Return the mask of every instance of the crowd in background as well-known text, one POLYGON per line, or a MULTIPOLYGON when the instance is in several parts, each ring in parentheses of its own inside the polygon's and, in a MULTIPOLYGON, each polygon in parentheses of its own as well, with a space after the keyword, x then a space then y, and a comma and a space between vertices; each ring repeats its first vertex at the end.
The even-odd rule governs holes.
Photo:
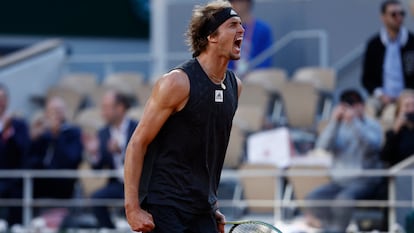
MULTIPOLYGON (((316 142, 316 147, 329 151, 333 154, 334 160, 332 168, 336 170, 385 168, 396 164, 414 154, 414 89, 414 37, 403 25, 405 13, 400 2, 393 0, 385 0, 379 9, 383 25, 379 33, 369 40, 364 57, 361 82, 370 96, 366 101, 358 90, 347 90, 340 95, 339 102, 333 110, 328 123, 316 142), (377 119, 389 105, 396 105, 395 119, 390 129, 383 129, 377 119), (367 106, 373 107, 375 111, 373 118, 366 113, 367 106)), ((8 88, 0 84, 0 169, 77 169, 82 161, 86 161, 95 169, 109 168, 119 171, 120 176, 109 179, 106 185, 91 195, 94 199, 123 198, 123 168, 124 150, 138 122, 127 117, 127 111, 130 106, 129 98, 116 90, 108 90, 102 98, 101 113, 106 125, 95 134, 83 134, 79 126, 67 121, 65 102, 59 97, 49 98, 45 105, 45 115, 29 124, 26 120, 12 115, 7 109, 9 94, 8 88)), ((324 199, 341 200, 373 199, 379 193, 373 192, 386 181, 380 178, 338 177, 333 176, 330 183, 316 189, 307 196, 308 200, 319 200, 324 199)), ((247 59, 252 59, 272 44, 271 32, 267 25, 251 16, 252 0, 230 0, 245 21, 246 34, 242 50, 249 55, 247 59)), ((344 231, 351 217, 352 208, 311 208, 306 210, 309 224, 337 231, 344 231)), ((33 198, 73 198, 76 179, 68 178, 36 178, 34 181, 33 198)), ((0 198, 22 198, 22 179, 2 179, 0 181, 0 198)), ((102 206, 92 209, 101 227, 114 228, 107 207, 102 206)), ((11 225, 22 221, 21 207, 11 207, 0 211, 0 218, 6 218, 11 225)), ((245 75, 247 61, 242 59, 229 65, 241 76, 245 75)), ((255 68, 270 68, 271 60, 266 60, 255 68)))
MULTIPOLYGON (((123 168, 124 150, 138 122, 127 118, 126 113, 130 105, 130 99, 123 94, 114 90, 108 90, 102 98, 101 113, 106 125, 95 134, 83 134, 80 127, 68 121, 66 117, 66 108, 64 100, 59 97, 53 97, 47 100, 45 105, 44 116, 38 117, 29 124, 26 120, 16 116, 7 111, 9 92, 6 86, 0 85, 0 163, 1 169, 32 169, 45 170, 78 169, 82 161, 89 161, 91 167, 95 169, 114 169, 119 171, 119 177, 109 179, 106 185, 92 194, 91 198, 98 199, 123 199, 123 168)), ((33 198, 69 199, 74 197, 76 178, 35 178, 33 185, 33 198)), ((1 178, 0 183, 0 198, 22 198, 22 180, 17 178, 11 179, 1 178)), ((2 210, 0 218, 6 219, 10 225, 22 222, 22 212, 20 207, 11 207, 2 210)), ((109 216, 108 208, 100 206, 93 209, 100 227, 115 228, 109 216)))
MULTIPOLYGON (((401 3, 396 0, 385 0, 380 6, 380 13, 383 26, 378 33, 368 40, 364 56, 361 83, 370 96, 366 102, 356 90, 345 91, 340 95, 339 103, 334 109, 328 124, 317 140, 316 147, 330 151, 334 157, 332 168, 336 171, 387 168, 400 162, 414 154, 414 145, 412 141, 414 129, 414 35, 404 27, 404 20, 405 12, 401 3), (394 121, 390 129, 382 127, 378 119, 389 106, 395 106, 394 121), (375 110, 371 117, 366 112, 366 105, 375 110)), ((368 200, 383 199, 387 196, 381 187, 386 185, 386 180, 380 177, 336 177, 334 173, 331 178, 331 182, 312 191, 308 196, 307 200, 331 200, 335 201, 348 200, 368 200)), ((309 224, 326 229, 331 232, 344 232, 350 222, 352 215, 352 208, 333 208, 310 208, 306 211, 309 224)))

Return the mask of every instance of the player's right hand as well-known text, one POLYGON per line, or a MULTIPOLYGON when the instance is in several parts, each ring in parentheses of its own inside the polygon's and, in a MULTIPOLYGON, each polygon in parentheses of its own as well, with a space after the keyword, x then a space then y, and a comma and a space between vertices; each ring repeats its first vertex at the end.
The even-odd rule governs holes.
POLYGON ((146 233, 147 232, 151 232, 155 227, 155 226, 152 215, 146 211, 142 209, 138 208, 140 209, 129 210, 131 211, 126 211, 127 220, 131 228, 131 230, 138 232, 146 233))

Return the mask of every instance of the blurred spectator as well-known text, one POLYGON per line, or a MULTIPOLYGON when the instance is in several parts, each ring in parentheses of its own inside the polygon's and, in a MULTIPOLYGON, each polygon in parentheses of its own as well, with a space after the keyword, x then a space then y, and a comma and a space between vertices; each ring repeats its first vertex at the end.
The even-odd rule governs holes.
MULTIPOLYGON (((85 142, 86 150, 90 157, 91 162, 94 169, 102 169, 104 168, 118 170, 119 172, 119 177, 109 179, 109 180, 105 187, 95 192, 92 196, 93 199, 122 199, 124 195, 123 173, 125 150, 129 140, 136 127, 137 123, 126 116, 127 111, 131 105, 128 97, 120 93, 113 91, 108 91, 103 97, 101 109, 102 111, 102 115, 107 125, 98 132, 98 138, 94 137, 85 138, 85 142)), ((110 217, 108 207, 99 206, 94 208, 94 213, 101 228, 113 228, 115 227, 110 217)))
POLYGON ((414 16, 414 0, 410 0, 410 10, 412 15, 414 16))
MULTIPOLYGON (((255 18, 252 14, 254 0, 229 0, 232 5, 234 9, 241 17, 245 31, 241 51, 241 56, 240 60, 230 61, 229 68, 235 71, 238 76, 241 77, 248 72, 249 66, 249 61, 257 56, 273 44, 272 33, 270 26, 262 20, 255 18)), ((271 56, 259 64, 251 68, 255 69, 260 68, 270 68, 272 65, 272 61, 271 56)))
MULTIPOLYGON (((28 128, 24 121, 13 116, 7 112, 9 94, 7 89, 4 85, 0 84, 0 170, 9 169, 21 169, 23 162, 28 150, 30 142, 28 128)), ((0 198, 22 198, 22 183, 21 179, 12 179, 0 178, 0 198)), ((21 223, 21 208, 13 207, 5 209, 5 217, 10 225, 17 223, 21 223)), ((4 216, 0 216, 1 219, 4 216)))
MULTIPOLYGON (((379 152, 382 141, 382 129, 378 122, 364 115, 364 101, 361 95, 355 90, 345 90, 340 97, 340 103, 335 108, 328 124, 317 141, 316 147, 332 152, 333 156, 332 175, 332 182, 317 188, 308 195, 307 200, 331 200, 335 201, 369 199, 375 197, 376 189, 381 183, 381 178, 374 177, 336 176, 335 172, 345 172, 350 170, 357 171, 364 169, 373 169, 381 167, 379 156, 379 152)), ((309 224, 314 226, 326 228, 333 232, 344 232, 351 218, 352 212, 352 208, 335 207, 318 207, 308 209, 306 214, 309 224)))
MULTIPOLYGON (((83 148, 81 140, 81 129, 70 124, 66 121, 65 114, 66 105, 62 99, 58 97, 53 97, 47 101, 46 108, 45 117, 35 122, 31 129, 31 135, 32 141, 30 149, 30 156, 27 162, 30 169, 77 169, 82 159, 82 154, 83 148)), ((73 197, 75 178, 36 178, 34 184, 34 198, 63 198, 65 199, 73 197)))
POLYGON ((386 132, 386 141, 381 153, 381 159, 386 162, 391 166, 396 164, 410 156, 414 154, 414 90, 404 90, 401 94, 397 102, 396 116, 393 127, 392 129, 386 132))
POLYGON ((395 101, 398 97, 403 89, 408 88, 414 88, 414 36, 403 25, 405 13, 401 4, 398 0, 385 0, 381 6, 381 17, 383 25, 379 33, 369 40, 365 53, 365 57, 363 63, 363 67, 362 82, 364 87, 373 98, 373 104, 379 115, 386 105, 395 101))

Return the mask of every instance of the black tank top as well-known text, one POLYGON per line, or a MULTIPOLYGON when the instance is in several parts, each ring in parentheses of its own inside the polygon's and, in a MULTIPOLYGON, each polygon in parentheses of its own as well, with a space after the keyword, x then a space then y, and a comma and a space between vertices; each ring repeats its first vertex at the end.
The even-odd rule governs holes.
POLYGON ((188 101, 182 110, 170 116, 148 148, 145 158, 140 187, 140 200, 146 199, 146 203, 152 204, 172 206, 187 212, 200 213, 211 211, 217 200, 217 190, 231 130, 233 117, 237 108, 238 100, 238 91, 236 78, 233 72, 227 71, 224 83, 226 90, 222 89, 221 85, 214 84, 208 77, 196 59, 192 59, 175 69, 181 69, 187 74, 190 84, 190 92, 188 101))

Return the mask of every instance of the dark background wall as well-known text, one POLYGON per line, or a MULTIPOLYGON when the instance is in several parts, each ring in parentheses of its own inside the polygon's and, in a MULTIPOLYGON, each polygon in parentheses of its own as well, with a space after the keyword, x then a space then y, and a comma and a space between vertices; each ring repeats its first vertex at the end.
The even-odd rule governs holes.
POLYGON ((12 1, 0 1, 0 34, 23 35, 70 36, 93 37, 137 38, 148 38, 149 30, 148 17, 143 0, 35 0, 12 0, 12 1))

